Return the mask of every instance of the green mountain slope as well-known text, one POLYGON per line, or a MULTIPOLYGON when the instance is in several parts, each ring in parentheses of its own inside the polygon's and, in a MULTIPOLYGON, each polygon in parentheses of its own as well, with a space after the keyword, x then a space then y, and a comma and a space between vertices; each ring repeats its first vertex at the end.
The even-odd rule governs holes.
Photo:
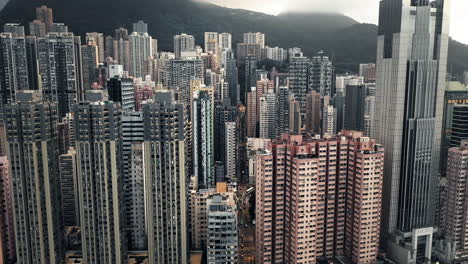
MULTIPOLYGON (((229 32, 233 33, 233 41, 237 42, 241 40, 243 32, 257 31, 266 33, 268 45, 286 47, 301 46, 307 55, 312 55, 319 50, 323 49, 334 58, 339 72, 356 71, 359 63, 375 61, 376 51, 376 38, 377 26, 368 24, 360 24, 350 18, 340 14, 302 13, 288 13, 275 16, 244 10, 226 8, 210 4, 192 2, 187 0, 34 0, 11 0, 0 13, 0 23, 13 22, 20 22, 25 24, 34 18, 34 7, 44 4, 54 9, 55 21, 67 24, 72 32, 83 36, 85 32, 97 31, 111 34, 115 28, 123 26, 129 28, 132 23, 142 19, 149 24, 150 34, 159 40, 160 50, 172 50, 173 34, 184 32, 195 35, 199 44, 203 44, 203 32, 210 31, 229 32)), ((449 65, 453 73, 460 75, 464 70, 468 70, 468 46, 451 40, 450 44, 449 65)))

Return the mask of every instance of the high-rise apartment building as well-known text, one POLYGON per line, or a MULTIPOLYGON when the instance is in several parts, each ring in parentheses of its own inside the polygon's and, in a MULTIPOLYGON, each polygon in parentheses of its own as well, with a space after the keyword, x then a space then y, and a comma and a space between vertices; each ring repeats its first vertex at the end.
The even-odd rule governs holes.
POLYGON ((466 180, 466 176, 468 173, 468 140, 464 139, 458 147, 450 148, 448 155, 447 182, 447 197, 445 206, 446 208, 446 213, 444 227, 446 241, 450 246, 446 247, 446 253, 448 257, 443 263, 462 263, 468 259, 468 244, 465 238, 468 237, 468 224, 466 220, 467 216, 466 211, 467 205, 466 194, 468 190, 468 185, 466 180))
POLYGON ((38 89, 35 73, 37 73, 35 66, 36 65, 29 62, 36 60, 35 53, 30 52, 35 49, 35 40, 22 37, 13 37, 12 33, 1 33, 0 36, 0 89, 1 109, 8 104, 15 102, 16 98, 16 93, 20 90, 33 90, 38 89))
POLYGON ((336 128, 337 113, 336 108, 331 105, 330 102, 330 97, 326 96, 322 98, 322 107, 323 105, 322 114, 322 127, 321 131, 323 136, 327 135, 331 136, 337 133, 336 128))
POLYGON ((5 23, 3 27, 3 33, 9 33, 15 38, 25 37, 25 31, 24 26, 18 23, 5 23))
POLYGON ((220 33, 219 36, 218 44, 221 51, 228 50, 232 50, 232 35, 229 33, 220 33))
POLYGON ((147 221, 145 213, 146 212, 145 205, 145 174, 144 145, 142 142, 133 142, 131 145, 130 155, 128 155, 129 161, 129 184, 128 184, 126 209, 127 213, 127 227, 129 230, 129 248, 133 250, 147 250, 147 244, 146 221, 147 221))
POLYGON ((354 86, 348 85, 346 88, 345 111, 344 112, 344 128, 348 130, 353 130, 364 131, 364 122, 366 95, 366 90, 365 86, 354 86))
POLYGON ((191 248, 198 250, 206 250, 207 246, 207 240, 208 238, 207 233, 208 223, 208 219, 207 215, 208 211, 207 201, 214 196, 223 196, 225 202, 230 206, 235 207, 235 189, 230 188, 227 190, 220 188, 224 183, 218 183, 216 188, 196 190, 190 190, 190 217, 191 239, 191 248))
POLYGON ((236 60, 233 58, 228 58, 226 59, 225 68, 225 79, 228 83, 228 94, 231 101, 231 105, 233 106, 237 106, 240 102, 240 93, 238 75, 239 72, 236 64, 236 60))
POLYGON ((258 116, 257 109, 257 97, 256 88, 252 87, 250 92, 247 93, 247 137, 257 137, 258 116))
POLYGON ((236 55, 237 61, 239 64, 244 62, 248 55, 254 56, 260 60, 261 60, 262 51, 261 46, 257 44, 237 43, 236 55))
POLYGON ((152 59, 157 57, 159 53, 158 46, 159 48, 158 44, 158 40, 156 39, 151 39, 151 43, 152 55, 149 59, 152 59))
POLYGON ((193 96, 192 105, 192 124, 191 128, 192 135, 193 153, 192 157, 193 161, 193 173, 197 180, 198 188, 201 189, 207 189, 215 187, 214 162, 214 103, 212 95, 207 91, 196 91, 193 96))
POLYGON ((219 34, 216 32, 205 32, 204 37, 204 49, 205 53, 210 53, 220 55, 219 45, 219 34))
POLYGON ((175 101, 170 91, 158 91, 155 95, 154 102, 143 105, 144 125, 144 147, 146 208, 148 243, 148 256, 149 264, 165 263, 172 264, 187 264, 189 255, 188 248, 188 224, 187 213, 188 207, 187 202, 188 180, 186 165, 186 148, 185 144, 186 136, 186 121, 184 105, 175 101))
POLYGON ((289 98, 290 100, 289 88, 286 86, 280 86, 277 90, 277 102, 278 106, 277 113, 277 119, 278 135, 281 135, 283 133, 289 133, 289 98))
POLYGON ((195 38, 194 36, 183 33, 182 34, 174 36, 174 52, 176 59, 178 59, 182 57, 182 53, 187 52, 194 52, 195 50, 195 38))
POLYGON ((16 38, 19 37, 25 37, 25 32, 24 27, 17 23, 8 23, 3 26, 3 32, 12 34, 12 36, 16 38))
POLYGON ((369 63, 365 64, 360 64, 359 67, 359 76, 363 77, 364 78, 364 82, 369 83, 375 82, 376 80, 376 64, 374 63, 369 63))
POLYGON ((68 33, 68 26, 62 23, 53 23, 50 27, 48 33, 68 33))
POLYGON ((76 152, 72 147, 66 153, 59 156, 60 183, 61 205, 62 219, 64 227, 79 226, 80 220, 79 222, 78 187, 78 176, 77 159, 76 152))
POLYGON ((126 241, 124 227, 124 212, 122 166, 122 134, 121 107, 116 103, 109 101, 104 91, 96 90, 86 91, 85 101, 74 106, 75 135, 78 170, 79 209, 83 259, 83 263, 115 263, 122 264, 127 262, 126 249, 126 241))
POLYGON ((114 101, 112 102, 120 103, 123 111, 135 111, 135 97, 134 82, 132 78, 114 77, 107 80, 107 89, 109 97, 109 100, 114 101))
POLYGON ((136 78, 143 78, 146 76, 143 76, 144 70, 145 61, 149 58, 153 58, 152 40, 151 36, 146 33, 136 32, 134 31, 130 36, 129 34, 130 54, 129 75, 136 78))
POLYGON ((372 134, 385 148, 385 168, 383 204, 383 229, 388 257, 394 261, 403 264, 424 261, 431 258, 434 212, 434 198, 436 177, 439 170, 439 165, 444 93, 446 81, 450 1, 382 0, 380 4, 380 17, 378 35, 375 126, 372 134))
POLYGON ((33 20, 33 21, 29 23, 29 35, 38 38, 42 38, 46 36, 47 32, 45 23, 39 20, 33 20))
POLYGON ((226 197, 219 195, 214 195, 207 200, 207 228, 206 232, 207 238, 207 263, 212 264, 222 263, 227 264, 234 264, 238 263, 238 250, 239 244, 237 224, 237 214, 235 205, 229 204, 226 197))
POLYGON ((225 125, 225 156, 224 162, 225 170, 225 177, 230 180, 234 181, 238 180, 238 137, 237 126, 236 122, 226 122, 225 125))
POLYGON ((139 78, 135 79, 134 80, 134 85, 135 103, 135 107, 136 111, 141 111, 142 103, 147 100, 152 98, 156 87, 156 82, 152 81, 150 76, 145 76, 147 77, 143 80, 139 78))
POLYGON ((362 136, 362 132, 344 131, 342 135, 325 139, 307 139, 300 135, 290 135, 286 134, 270 143, 267 149, 259 152, 256 159, 256 245, 257 263, 315 263, 322 255, 331 260, 334 256, 344 256, 354 263, 376 263, 379 248, 380 218, 380 205, 382 192, 383 148, 371 139, 362 136))
POLYGON ((126 40, 128 39, 128 30, 125 28, 121 28, 123 27, 116 29, 114 31, 114 38, 117 40, 123 39, 126 40))
POLYGON ((215 161, 220 161, 224 163, 226 147, 225 142, 225 124, 228 122, 236 122, 238 112, 237 107, 224 103, 216 102, 215 108, 214 135, 215 139, 214 143, 215 151, 215 161))
POLYGON ((57 122, 58 122, 57 105, 43 100, 42 95, 39 91, 23 91, 17 94, 17 102, 6 106, 5 114, 8 148, 8 158, 10 162, 10 170, 14 212, 14 217, 17 263, 60 264, 62 259, 62 234, 60 212, 59 178, 57 122))
POLYGON ((2 213, 0 216, 0 263, 10 264, 15 263, 16 259, 15 234, 14 223, 15 219, 14 219, 12 194, 12 182, 9 163, 7 156, 0 156, 0 210, 2 213))
POLYGON ((105 39, 103 33, 92 32, 88 32, 87 34, 86 32, 86 42, 88 45, 92 45, 96 46, 98 50, 97 53, 97 59, 98 63, 104 63, 105 61, 105 39))
POLYGON ((465 85, 459 82, 447 82, 447 85, 445 93, 444 107, 443 128, 441 153, 440 168, 441 173, 444 175, 447 167, 447 163, 448 151, 451 147, 458 147, 460 142, 456 145, 451 145, 452 137, 452 129, 454 121, 454 107, 462 105, 468 105, 468 87, 465 87, 465 85))
POLYGON ((245 106, 242 105, 238 107, 237 117, 236 124, 237 122, 238 154, 238 159, 239 177, 241 182, 246 183, 248 182, 248 177, 246 169, 248 160, 247 153, 247 112, 245 106))
POLYGON ((335 79, 336 94, 340 94, 344 96, 346 95, 346 88, 348 85, 357 86, 364 85, 364 77, 351 75, 344 75, 342 76, 337 76, 335 79))
POLYGON ((334 70, 333 65, 330 59, 326 56, 324 56, 324 52, 320 51, 317 55, 312 58, 309 65, 309 73, 308 88, 307 92, 313 90, 318 91, 321 96, 330 96, 332 97, 335 93, 333 82, 334 80, 334 70))
POLYGON ((244 76, 245 76, 244 80, 245 82, 244 89, 241 93, 241 102, 245 104, 247 104, 246 97, 247 97, 247 93, 250 92, 253 87, 256 87, 257 81, 257 65, 258 59, 257 57, 252 55, 248 55, 245 59, 245 69, 244 76))
POLYGON ((122 65, 124 70, 126 71, 130 71, 131 60, 130 55, 131 57, 130 46, 130 40, 129 42, 128 37, 126 38, 122 38, 115 40, 114 41, 114 45, 115 49, 114 50, 114 54, 113 59, 114 57, 115 61, 122 65))
POLYGON ((257 100, 257 104, 256 102, 257 108, 257 118, 259 121, 260 115, 260 103, 261 97, 265 94, 270 93, 268 92, 274 93, 274 82, 270 80, 268 80, 266 76, 258 76, 258 71, 257 74, 257 80, 254 86, 251 87, 256 87, 256 91, 257 95, 256 94, 257 100))
POLYGON ((308 58, 303 56, 302 53, 294 54, 294 57, 289 57, 289 70, 288 68, 289 76, 289 85, 290 91, 298 101, 301 107, 301 113, 305 106, 306 96, 309 90, 308 91, 310 61, 308 58))
POLYGON ((370 136, 373 129, 375 117, 375 96, 368 96, 365 98, 364 115, 364 135, 366 136, 370 136))
POLYGON ((36 19, 44 23, 46 27, 48 33, 53 23, 53 11, 52 9, 47 7, 47 6, 36 7, 36 19))
POLYGON ((289 133, 297 135, 302 134, 302 123, 303 125, 302 119, 300 103, 299 101, 293 98, 292 98, 289 103, 289 133))
POLYGON ((191 190, 190 195, 190 212, 191 244, 191 248, 197 250, 201 250, 206 249, 207 229, 207 199, 212 195, 216 193, 214 189, 203 189, 199 190, 191 190))
POLYGON ((244 39, 243 43, 248 44, 254 44, 259 45, 261 49, 264 48, 265 48, 265 34, 257 32, 258 33, 254 33, 248 32, 250 33, 244 33, 244 39))
POLYGON ((137 22, 132 24, 132 28, 133 30, 132 32, 140 33, 145 34, 143 33, 148 33, 148 24, 146 24, 143 20, 142 22, 141 20, 137 22))
POLYGON ((277 137, 277 110, 278 112, 277 98, 275 92, 274 94, 272 89, 264 93, 260 98, 258 115, 259 127, 259 134, 260 138, 266 138, 273 139, 277 137))
MULTIPOLYGON (((126 111, 122 113, 122 120, 123 148, 122 154, 124 162, 123 171, 123 176, 125 180, 125 186, 130 186, 130 182, 126 179, 130 179, 131 167, 131 152, 132 144, 135 143, 142 142, 144 138, 144 131, 143 116, 142 112, 136 112, 126 111)), ((128 197, 130 195, 125 195, 128 197)))
POLYGON ((167 80, 168 84, 168 88, 177 91, 179 96, 179 100, 185 104, 186 106, 190 106, 191 97, 190 88, 192 80, 199 80, 203 83, 204 78, 204 74, 203 61, 199 59, 188 58, 184 59, 171 59, 168 64, 168 74, 167 80))
POLYGON ((68 26, 66 24, 62 23, 53 23, 48 31, 48 33, 68 33, 69 31, 68 26))
POLYGON ((468 104, 455 104, 453 107, 452 125, 451 127, 450 146, 455 147, 460 144, 463 140, 468 138, 468 104))
POLYGON ((144 192, 142 183, 143 175, 141 161, 142 157, 140 157, 142 149, 141 144, 144 138, 144 133, 143 114, 139 112, 124 111, 122 115, 122 134, 123 138, 122 143, 123 176, 126 213, 126 220, 127 234, 129 239, 128 250, 142 250, 146 249, 146 237, 144 232, 145 228, 145 210, 142 204, 144 201, 143 196, 144 192))
POLYGON ((38 68, 40 75, 40 79, 41 87, 47 99, 58 104, 59 118, 63 118, 67 113, 71 112, 71 107, 77 102, 80 86, 79 75, 81 72, 78 62, 78 56, 74 37, 73 33, 50 33, 44 38, 37 39, 38 61, 38 68))
POLYGON ((287 61, 288 52, 284 49, 279 47, 273 47, 275 48, 269 47, 268 46, 263 49, 262 50, 262 58, 272 60, 278 62, 283 62, 287 61))
POLYGON ((83 86, 84 90, 90 90, 94 83, 99 83, 98 58, 98 47, 92 42, 88 42, 88 44, 81 47, 82 76, 83 80, 83 86))
POLYGON ((331 99, 331 106, 332 104, 336 111, 336 131, 340 131, 344 129, 345 123, 346 107, 346 96, 340 92, 337 92, 331 99))
POLYGON ((115 39, 111 36, 106 36, 104 39, 104 55, 105 59, 111 58, 111 59, 115 60, 114 55, 117 49, 117 47, 115 39))
POLYGON ((320 134, 322 108, 321 110, 321 97, 320 93, 314 90, 312 90, 306 97, 306 112, 305 129, 306 133, 313 135, 314 134, 320 134))

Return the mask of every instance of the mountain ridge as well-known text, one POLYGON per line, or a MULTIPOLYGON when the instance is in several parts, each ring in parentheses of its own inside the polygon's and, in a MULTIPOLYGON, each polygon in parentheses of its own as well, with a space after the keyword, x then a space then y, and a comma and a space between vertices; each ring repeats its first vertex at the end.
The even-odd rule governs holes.
MULTIPOLYGON (((318 50, 323 50, 333 58, 338 72, 357 72, 358 64, 375 61, 377 36, 377 26, 370 24, 361 24, 343 14, 290 12, 275 16, 247 10, 226 8, 212 4, 181 0, 85 0, 75 1, 53 0, 10 0, 0 13, 0 23, 19 22, 27 26, 27 22, 32 21, 35 15, 34 8, 41 5, 46 5, 54 9, 54 17, 56 22, 66 23, 74 34, 83 36, 87 32, 102 32, 108 35, 113 35, 113 29, 120 27, 125 27, 130 29, 131 23, 142 20, 148 23, 150 34, 159 41, 160 50, 165 50, 169 51, 173 49, 173 35, 181 33, 187 33, 195 36, 197 44, 203 44, 203 33, 208 31, 223 32, 229 32, 233 34, 233 44, 242 41, 242 33, 252 31, 265 33, 268 45, 288 48, 296 46, 301 47, 306 55, 313 56, 318 50)), ((463 71, 468 69, 468 46, 458 42, 451 40, 449 52, 449 67, 457 76, 461 76, 463 71)))

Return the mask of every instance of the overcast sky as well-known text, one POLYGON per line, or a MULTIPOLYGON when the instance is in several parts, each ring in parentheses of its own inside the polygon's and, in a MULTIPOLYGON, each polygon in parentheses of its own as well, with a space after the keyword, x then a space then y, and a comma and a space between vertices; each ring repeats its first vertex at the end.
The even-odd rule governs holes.
MULTIPOLYGON (((345 14, 360 22, 372 23, 377 24, 378 18, 378 10, 379 0, 204 0, 227 7, 248 9, 271 14, 278 14, 287 11, 304 11, 337 12, 345 14)), ((450 35, 457 40, 468 44, 468 0, 452 0, 451 30, 450 35)))

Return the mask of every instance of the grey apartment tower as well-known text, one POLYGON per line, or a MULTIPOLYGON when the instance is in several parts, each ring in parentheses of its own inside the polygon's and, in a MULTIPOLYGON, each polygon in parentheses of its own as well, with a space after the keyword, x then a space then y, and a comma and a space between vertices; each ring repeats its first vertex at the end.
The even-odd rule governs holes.
POLYGON ((96 90, 91 90, 86 92, 85 100, 74 106, 74 122, 77 158, 79 209, 83 259, 84 264, 97 264, 112 263, 121 264, 126 263, 126 247, 123 220, 123 184, 122 173, 123 165, 121 157, 122 149, 122 114, 120 105, 109 100, 104 91, 96 90))
POLYGON ((144 169, 146 202, 146 214, 147 220, 146 227, 148 238, 148 264, 164 263, 171 264, 186 264, 188 260, 187 229, 187 203, 186 199, 187 187, 186 160, 185 156, 187 149, 185 145, 186 133, 186 115, 184 105, 174 100, 173 94, 169 91, 158 91, 155 95, 155 100, 143 105, 144 129, 144 169))
POLYGON ((58 188, 59 184, 58 143, 57 125, 58 121, 57 104, 43 101, 42 92, 26 90, 16 93, 16 103, 5 106, 5 116, 8 146, 8 156, 10 160, 12 187, 17 263, 57 264, 61 263, 62 257, 60 206, 58 188))
POLYGON ((442 120, 447 58, 450 0, 381 0, 380 5, 380 14, 378 36, 376 99, 376 123, 372 132, 377 141, 382 143, 385 149, 384 189, 383 198, 383 236, 386 243, 385 248, 390 258, 397 263, 425 263, 431 256, 434 205, 433 198, 439 163, 442 120))

